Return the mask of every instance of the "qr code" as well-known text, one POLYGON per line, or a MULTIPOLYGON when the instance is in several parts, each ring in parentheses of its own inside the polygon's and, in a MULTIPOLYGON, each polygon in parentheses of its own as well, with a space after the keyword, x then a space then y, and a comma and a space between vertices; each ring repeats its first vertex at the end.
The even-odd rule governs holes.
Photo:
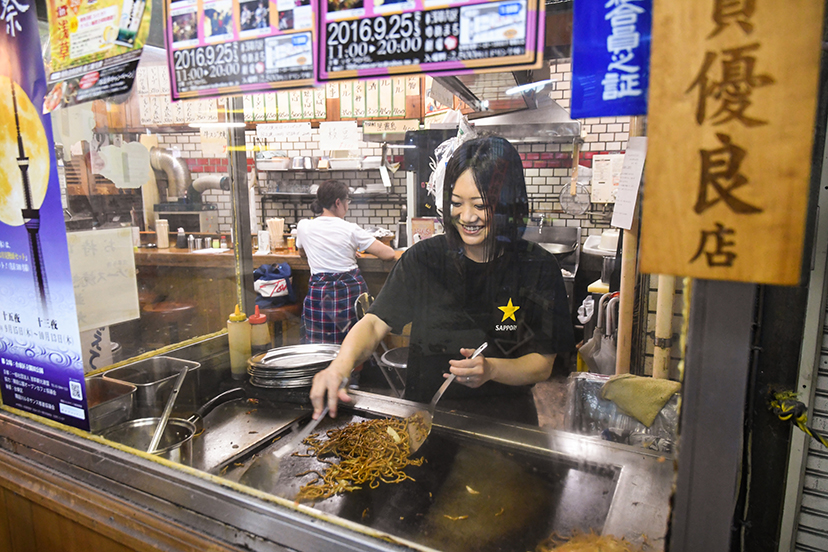
POLYGON ((78 401, 82 400, 82 390, 80 382, 71 381, 69 382, 70 394, 71 398, 78 401))

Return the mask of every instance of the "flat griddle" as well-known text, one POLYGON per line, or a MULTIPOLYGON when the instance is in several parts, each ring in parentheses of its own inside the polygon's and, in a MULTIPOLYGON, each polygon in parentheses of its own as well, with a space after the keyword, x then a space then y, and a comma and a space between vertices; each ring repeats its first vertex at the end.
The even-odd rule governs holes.
MULTIPOLYGON (((533 550, 539 542, 554 532, 565 535, 577 530, 602 532, 618 479, 618 468, 574 462, 560 455, 546 455, 520 448, 519 444, 480 442, 436 426, 417 455, 427 459, 422 466, 408 466, 405 472, 414 479, 394 484, 381 483, 377 489, 365 488, 307 505, 320 511, 428 546, 451 552, 533 550)), ((247 484, 259 490, 291 500, 295 498, 301 486, 314 480, 316 475, 295 476, 310 470, 324 471, 326 465, 315 458, 286 456, 275 474, 264 471, 246 478, 247 484)), ((320 433, 349 424, 379 417, 340 407, 339 417, 323 420, 318 429, 320 433)), ((232 479, 252 460, 252 456, 229 467, 226 476, 232 479)), ((263 454, 280 446, 277 441, 259 454, 263 454)), ((302 444, 298 452, 304 454, 308 448, 302 444)))

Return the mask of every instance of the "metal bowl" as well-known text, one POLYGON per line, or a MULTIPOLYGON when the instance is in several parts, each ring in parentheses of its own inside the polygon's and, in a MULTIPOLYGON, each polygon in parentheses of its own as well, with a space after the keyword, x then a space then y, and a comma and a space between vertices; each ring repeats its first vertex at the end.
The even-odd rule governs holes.
POLYGON ((539 245, 545 250, 550 253, 554 255, 569 254, 575 250, 575 246, 571 244, 553 243, 540 243, 539 245))
MULTIPOLYGON (((196 431, 196 425, 187 420, 176 418, 170 418, 160 441, 156 455, 181 464, 191 465, 192 459, 192 441, 196 431)), ((155 430, 160 420, 159 417, 135 419, 103 431, 102 437, 123 445, 146 451, 152 439, 155 430)))

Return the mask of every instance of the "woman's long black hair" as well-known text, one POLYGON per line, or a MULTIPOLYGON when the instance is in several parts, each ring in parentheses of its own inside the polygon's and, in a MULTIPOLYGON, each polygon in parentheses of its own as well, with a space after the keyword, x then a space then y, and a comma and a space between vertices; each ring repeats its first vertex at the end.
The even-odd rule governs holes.
POLYGON ((476 186, 488 211, 488 218, 491 223, 485 245, 486 259, 492 260, 517 244, 525 229, 525 221, 529 213, 529 206, 521 157, 514 146, 502 137, 490 136, 468 140, 455 150, 446 167, 443 191, 443 210, 444 226, 450 248, 454 250, 462 250, 464 246, 462 239, 452 220, 451 213, 452 193, 457 180, 465 171, 470 170, 476 186))
POLYGON ((349 196, 349 188, 342 182, 334 180, 328 180, 319 185, 317 192, 317 196, 311 204, 311 209, 314 214, 318 215, 322 213, 324 209, 330 209, 335 205, 337 198, 344 202, 348 200, 349 196))

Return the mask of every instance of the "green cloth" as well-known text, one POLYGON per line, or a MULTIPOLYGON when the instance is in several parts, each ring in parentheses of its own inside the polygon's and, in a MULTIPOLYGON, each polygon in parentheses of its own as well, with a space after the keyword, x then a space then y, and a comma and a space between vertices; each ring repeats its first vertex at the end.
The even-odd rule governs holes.
POLYGON ((659 412, 674 394, 680 390, 682 384, 671 380, 637 376, 629 374, 620 374, 612 377, 603 385, 600 394, 602 399, 612 401, 623 413, 635 418, 649 428, 652 424, 659 412))

